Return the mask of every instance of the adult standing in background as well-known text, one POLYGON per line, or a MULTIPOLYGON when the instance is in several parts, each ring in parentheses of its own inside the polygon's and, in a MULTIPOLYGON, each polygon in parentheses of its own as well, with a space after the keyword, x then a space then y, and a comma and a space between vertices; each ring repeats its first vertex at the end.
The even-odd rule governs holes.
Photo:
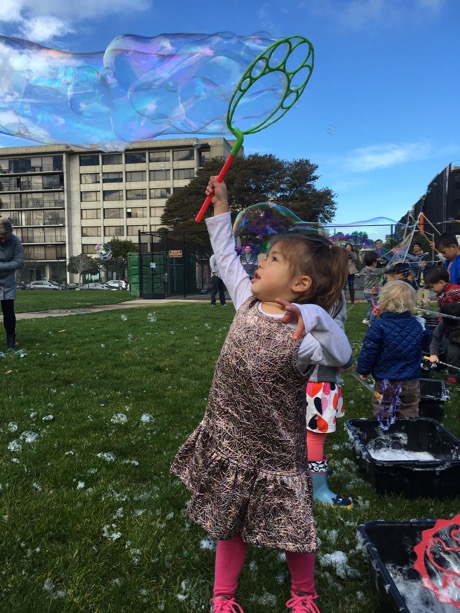
POLYGON ((0 218, 0 291, 1 305, 3 316, 3 324, 6 332, 7 344, 7 349, 16 349, 15 339, 16 319, 14 308, 14 302, 16 295, 16 270, 21 269, 24 265, 24 251, 20 240, 12 231, 12 224, 8 219, 0 218))
POLYGON ((350 299, 351 304, 354 305, 355 298, 355 294, 354 285, 355 275, 359 272, 356 266, 357 260, 357 255, 355 252, 351 243, 347 242, 345 245, 345 249, 347 253, 348 271, 348 275, 347 282, 349 291, 350 299))
POLYGON ((252 252, 251 245, 246 245, 244 248, 242 253, 240 257, 240 261, 242 265, 251 280, 254 277, 255 271, 258 266, 258 262, 257 258, 252 252))
POLYGON ((226 306, 225 287, 224 283, 221 278, 217 264, 215 255, 214 254, 210 256, 211 282, 211 306, 214 307, 216 306, 216 298, 218 292, 221 306, 226 306))
POLYGON ((380 238, 375 241, 375 247, 373 251, 377 254, 378 258, 377 267, 379 268, 386 267, 387 265, 387 252, 383 246, 383 242, 380 238))

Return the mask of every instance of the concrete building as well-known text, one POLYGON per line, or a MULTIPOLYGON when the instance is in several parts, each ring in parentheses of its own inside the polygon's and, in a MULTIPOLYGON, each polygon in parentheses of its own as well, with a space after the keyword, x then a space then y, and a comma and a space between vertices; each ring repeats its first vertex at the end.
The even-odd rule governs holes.
POLYGON ((0 149, 0 216, 9 218, 25 248, 26 264, 22 279, 26 281, 45 278, 58 281, 69 279, 66 267, 69 257, 81 254, 94 255, 96 244, 115 238, 137 241, 138 231, 154 231, 161 227, 160 219, 167 199, 173 193, 188 184, 208 159, 215 157, 227 157, 234 142, 219 138, 184 138, 133 143, 123 152, 90 151, 70 146, 43 145, 0 149))

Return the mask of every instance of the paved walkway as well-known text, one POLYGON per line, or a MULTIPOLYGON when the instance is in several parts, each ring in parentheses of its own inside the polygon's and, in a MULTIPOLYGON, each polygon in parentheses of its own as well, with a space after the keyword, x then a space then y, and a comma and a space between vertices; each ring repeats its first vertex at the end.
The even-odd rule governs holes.
POLYGON ((152 305, 170 303, 176 303, 203 302, 203 300, 197 299, 185 299, 175 298, 173 299, 154 299, 150 300, 144 299, 138 299, 117 304, 101 305, 97 305, 89 307, 68 309, 60 309, 47 311, 43 311, 20 313, 16 313, 17 320, 26 319, 30 319, 76 315, 82 314, 95 313, 113 310, 144 307, 152 307, 152 305))

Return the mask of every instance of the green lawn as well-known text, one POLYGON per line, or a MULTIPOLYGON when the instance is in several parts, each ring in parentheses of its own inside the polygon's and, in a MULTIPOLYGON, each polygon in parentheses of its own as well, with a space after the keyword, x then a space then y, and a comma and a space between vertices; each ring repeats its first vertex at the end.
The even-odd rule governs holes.
POLYGON ((127 291, 83 290, 66 290, 62 291, 44 290, 18 290, 16 295, 15 306, 16 313, 18 313, 88 307, 97 305, 114 304, 136 299, 127 291))
MULTIPOLYGON (((207 302, 157 305, 94 314, 17 321, 21 351, 0 357, 1 394, 0 441, 0 611, 15 613, 196 612, 209 610, 214 556, 212 539, 186 519, 187 491, 168 471, 176 451, 203 416, 214 365, 234 313, 232 308, 211 310, 207 302)), ((449 518, 458 512, 458 502, 379 496, 357 470, 352 449, 342 419, 335 434, 329 438, 327 453, 336 472, 330 481, 337 492, 353 496, 356 505, 352 511, 340 511, 318 506, 316 513, 320 543, 317 567, 320 612, 372 613, 376 610, 366 556, 356 538, 357 525, 371 519, 449 518), (323 554, 342 551, 347 555, 346 577, 338 576, 323 554)), ((278 552, 251 548, 242 578, 239 599, 246 613, 281 612, 289 595, 288 572, 278 552)), ((37 311, 46 308, 62 308, 58 300, 98 300, 97 291, 81 292, 48 292, 45 298, 36 292, 18 292, 17 310, 37 311)), ((345 374, 344 389, 347 417, 371 417, 370 394, 351 377, 345 374)), ((356 355, 366 328, 360 323, 368 306, 360 304, 350 309, 347 330, 356 355)), ((460 395, 455 391, 447 405, 444 426, 460 437, 457 406, 460 395)), ((129 298, 128 292, 100 292, 105 300, 129 298)))

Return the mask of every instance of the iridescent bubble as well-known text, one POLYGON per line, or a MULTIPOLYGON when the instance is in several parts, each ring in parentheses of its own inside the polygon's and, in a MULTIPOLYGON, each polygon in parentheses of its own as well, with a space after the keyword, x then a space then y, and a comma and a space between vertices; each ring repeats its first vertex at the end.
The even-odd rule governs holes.
MULTIPOLYGON (((161 35, 151 38, 127 35, 117 36, 104 51, 89 53, 72 53, 46 48, 29 41, 0 36, 0 133, 40 142, 77 145, 88 149, 123 150, 129 142, 152 139, 159 135, 228 133, 226 115, 233 91, 248 67, 275 40, 265 33, 242 36, 226 32, 215 34, 181 34, 161 35)), ((284 92, 277 82, 263 77, 238 110, 238 122, 252 122, 268 109, 277 107, 284 92)))
POLYGON ((240 211, 234 222, 233 231, 237 248, 249 243, 257 250, 265 253, 271 236, 281 233, 302 231, 307 232, 314 232, 326 237, 334 244, 343 246, 349 241, 353 246, 365 249, 376 249, 376 241, 381 238, 384 243, 384 252, 382 257, 389 261, 393 259, 396 251, 400 254, 406 254, 405 259, 411 259, 409 252, 410 241, 406 238, 411 229, 393 219, 382 217, 342 224, 311 222, 302 220, 288 208, 271 203, 258 203, 240 211))
POLYGON ((98 260, 105 261, 109 260, 112 256, 112 250, 110 244, 106 243, 100 243, 96 245, 95 252, 96 257, 98 260))
POLYGON ((270 203, 259 203, 246 208, 237 215, 233 227, 233 233, 239 243, 243 245, 249 243, 261 252, 267 251, 269 241, 272 236, 293 231, 315 232, 324 235, 325 233, 322 225, 315 222, 307 222, 302 220, 289 209, 283 206, 270 203))

